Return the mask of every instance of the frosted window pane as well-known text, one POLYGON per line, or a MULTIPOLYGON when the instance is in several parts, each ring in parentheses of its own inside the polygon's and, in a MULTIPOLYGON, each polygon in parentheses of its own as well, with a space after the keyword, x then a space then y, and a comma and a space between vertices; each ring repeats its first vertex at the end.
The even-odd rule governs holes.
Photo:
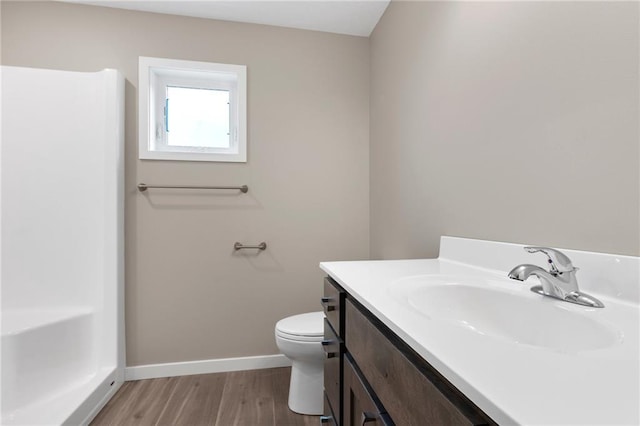
POLYGON ((168 104, 169 108, 168 119, 167 144, 171 146, 181 146, 217 148, 230 148, 230 141, 229 92, 222 90, 199 89, 167 86, 167 92, 168 104))

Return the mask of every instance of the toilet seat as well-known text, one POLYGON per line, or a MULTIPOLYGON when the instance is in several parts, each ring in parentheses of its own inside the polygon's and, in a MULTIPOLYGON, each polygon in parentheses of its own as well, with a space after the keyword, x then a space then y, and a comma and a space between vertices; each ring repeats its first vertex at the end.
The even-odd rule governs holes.
POLYGON ((320 342, 323 340, 323 336, 305 336, 295 335, 284 333, 276 330, 277 337, 286 340, 297 342, 320 342))
POLYGON ((276 335, 284 339, 305 342, 317 342, 322 340, 324 335, 324 313, 320 311, 291 316, 278 321, 275 328, 276 335))

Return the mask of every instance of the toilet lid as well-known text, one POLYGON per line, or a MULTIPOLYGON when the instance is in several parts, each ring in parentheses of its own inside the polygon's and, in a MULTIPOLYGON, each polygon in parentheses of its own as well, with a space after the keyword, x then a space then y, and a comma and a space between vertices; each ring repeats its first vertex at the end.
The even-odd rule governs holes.
POLYGON ((276 331, 280 333, 292 336, 320 337, 324 335, 324 311, 319 311, 291 316, 278 321, 276 325, 276 331))

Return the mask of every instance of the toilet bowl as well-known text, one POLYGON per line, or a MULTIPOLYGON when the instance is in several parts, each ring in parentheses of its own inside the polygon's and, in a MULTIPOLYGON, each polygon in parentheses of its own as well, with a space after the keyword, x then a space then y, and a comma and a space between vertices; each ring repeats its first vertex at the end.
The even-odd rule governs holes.
POLYGON ((278 321, 275 328, 276 343, 281 353, 291 360, 292 364, 288 403, 290 409, 295 412, 308 415, 320 415, 323 411, 324 352, 321 343, 323 339, 324 319, 324 313, 320 311, 291 316, 278 321))

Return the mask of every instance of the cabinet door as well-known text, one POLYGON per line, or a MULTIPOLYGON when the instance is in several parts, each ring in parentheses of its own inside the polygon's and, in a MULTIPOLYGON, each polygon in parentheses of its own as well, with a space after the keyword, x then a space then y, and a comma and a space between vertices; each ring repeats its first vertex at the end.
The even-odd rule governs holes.
POLYGON ((383 323, 374 324, 375 317, 365 315, 365 307, 356 307, 354 300, 348 299, 345 306, 346 317, 346 351, 358 367, 391 417, 400 424, 408 426, 467 426, 492 424, 491 420, 474 405, 459 391, 450 384, 432 367, 416 354, 390 330, 381 331, 383 323))
POLYGON ((344 426, 366 426, 389 425, 393 424, 387 415, 380 408, 360 377, 349 358, 345 355, 344 360, 344 426))

